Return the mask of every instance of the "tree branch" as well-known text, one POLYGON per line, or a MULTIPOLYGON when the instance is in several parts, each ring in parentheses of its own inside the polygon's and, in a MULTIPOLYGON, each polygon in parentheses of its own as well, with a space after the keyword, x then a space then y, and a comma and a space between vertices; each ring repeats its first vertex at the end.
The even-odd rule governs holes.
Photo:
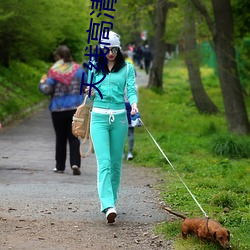
POLYGON ((190 0, 194 6, 201 14, 205 19, 209 29, 211 32, 213 36, 214 38, 216 34, 216 29, 215 25, 206 8, 204 4, 199 0, 190 0))

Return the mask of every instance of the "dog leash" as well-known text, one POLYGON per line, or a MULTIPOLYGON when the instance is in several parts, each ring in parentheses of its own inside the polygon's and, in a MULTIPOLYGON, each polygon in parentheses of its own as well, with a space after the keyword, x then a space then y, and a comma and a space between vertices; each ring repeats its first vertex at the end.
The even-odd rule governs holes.
POLYGON ((145 128, 151 138, 162 154, 172 168, 175 172, 187 190, 198 206, 205 216, 206 218, 210 218, 209 217, 203 209, 197 200, 188 187, 178 173, 176 169, 165 154, 159 145, 150 132, 145 125, 141 119, 142 118, 139 118, 141 122, 145 128))

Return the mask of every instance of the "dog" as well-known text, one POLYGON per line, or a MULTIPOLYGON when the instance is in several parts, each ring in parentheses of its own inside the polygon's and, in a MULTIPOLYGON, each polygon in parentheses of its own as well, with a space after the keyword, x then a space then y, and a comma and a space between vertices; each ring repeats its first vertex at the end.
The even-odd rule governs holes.
POLYGON ((188 218, 185 216, 176 212, 174 212, 170 209, 165 207, 162 208, 174 215, 183 219, 183 222, 181 228, 182 235, 183 239, 187 239, 187 235, 190 234, 196 235, 200 240, 201 242, 205 240, 218 242, 223 248, 224 249, 231 249, 231 247, 229 243, 230 239, 230 233, 228 229, 222 227, 220 223, 209 218, 188 218))

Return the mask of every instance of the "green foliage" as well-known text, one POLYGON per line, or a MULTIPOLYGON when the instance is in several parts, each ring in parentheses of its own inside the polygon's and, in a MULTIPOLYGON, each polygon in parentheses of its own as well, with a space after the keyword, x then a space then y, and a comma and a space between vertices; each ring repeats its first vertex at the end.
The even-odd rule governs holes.
POLYGON ((10 115, 19 116, 20 112, 39 103, 44 100, 44 96, 39 92, 38 88, 38 84, 41 77, 44 72, 47 72, 49 66, 43 62, 39 61, 34 61, 31 67, 23 63, 12 61, 9 69, 3 68, 5 67, 0 67, 0 121, 2 122, 10 115))
POLYGON ((238 43, 237 51, 238 53, 237 57, 238 67, 240 78, 241 84, 243 87, 247 95, 250 96, 250 81, 249 83, 250 74, 250 33, 248 36, 243 39, 239 40, 238 43))
POLYGON ((235 34, 237 38, 243 38, 249 35, 250 17, 250 13, 247 11, 246 10, 250 8, 250 2, 247 0, 232 0, 232 6, 234 18, 235 28, 235 34))
POLYGON ((168 11, 166 27, 165 39, 168 43, 173 44, 175 44, 179 42, 183 37, 184 27, 184 15, 182 5, 180 2, 177 8, 172 8, 168 11))
MULTIPOLYGON (((161 196, 165 204, 186 214, 190 217, 201 217, 202 213, 182 183, 179 177, 184 181, 208 215, 221 223, 230 230, 232 249, 243 250, 250 248, 246 232, 249 232, 249 188, 250 158, 241 158, 245 155, 240 152, 239 148, 243 151, 249 153, 249 137, 245 136, 229 135, 223 111, 222 98, 218 80, 212 69, 205 67, 200 68, 205 89, 222 112, 215 115, 200 115, 193 104, 192 96, 189 86, 187 73, 183 61, 179 60, 168 61, 164 71, 164 92, 160 93, 144 88, 139 88, 139 108, 142 120, 165 154, 174 167, 174 171, 143 127, 135 129, 135 145, 134 152, 135 156, 133 163, 140 166, 157 167, 161 172, 162 182, 158 184, 157 189, 161 191, 161 196), (219 138, 232 139, 237 146, 237 158, 229 158, 229 156, 214 155, 211 150, 211 145, 219 138)), ((190 236, 190 241, 184 241, 178 238, 180 234, 178 227, 180 223, 179 218, 178 221, 160 224, 156 229, 158 233, 162 232, 167 239, 175 239, 175 249, 201 249, 199 241, 194 237, 190 236)), ((203 249, 218 249, 214 243, 206 243, 203 249)), ((247 105, 249 113, 250 105, 247 105)))
POLYGON ((156 226, 155 230, 154 230, 156 234, 163 233, 165 235, 165 239, 168 240, 173 239, 171 238, 176 238, 176 235, 180 235, 181 222, 179 219, 179 221, 171 223, 166 222, 160 223, 156 226))
POLYGON ((143 43, 140 37, 140 33, 145 30, 147 31, 148 39, 150 41, 152 41, 154 34, 154 29, 155 7, 155 0, 140 0, 140 2, 132 0, 128 0, 124 1, 119 1, 116 5, 115 18, 113 22, 114 26, 114 30, 115 30, 121 35, 122 39, 122 45, 125 50, 127 44, 132 43, 143 43))
POLYGON ((221 207, 222 209, 225 208, 233 209, 237 207, 236 200, 234 196, 228 192, 220 192, 219 194, 215 194, 211 199, 210 204, 214 206, 221 207))
POLYGON ((75 58, 82 60, 82 53, 87 42, 87 35, 86 31, 89 18, 88 14, 84 11, 86 8, 86 1, 82 0, 78 1, 67 1, 59 0, 55 1, 41 0, 36 0, 34 9, 34 1, 30 0, 23 1, 9 0, 2 0, 0 3, 0 11, 3 16, 0 20, 0 64, 8 67, 9 62, 14 59, 18 59, 24 62, 28 62, 39 59, 48 60, 56 47, 60 44, 64 43, 71 49, 75 58))
POLYGON ((250 158, 250 142, 249 138, 244 138, 234 135, 227 135, 225 136, 224 135, 217 137, 217 136, 212 140, 211 145, 211 149, 214 154, 225 157, 238 159, 236 158, 250 158))

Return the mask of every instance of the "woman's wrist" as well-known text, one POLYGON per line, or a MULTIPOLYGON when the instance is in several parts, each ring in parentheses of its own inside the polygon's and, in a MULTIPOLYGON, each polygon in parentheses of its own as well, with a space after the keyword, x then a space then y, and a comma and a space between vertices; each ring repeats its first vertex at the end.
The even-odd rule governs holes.
POLYGON ((138 112, 137 103, 133 103, 131 106, 131 115, 134 115, 138 112))

